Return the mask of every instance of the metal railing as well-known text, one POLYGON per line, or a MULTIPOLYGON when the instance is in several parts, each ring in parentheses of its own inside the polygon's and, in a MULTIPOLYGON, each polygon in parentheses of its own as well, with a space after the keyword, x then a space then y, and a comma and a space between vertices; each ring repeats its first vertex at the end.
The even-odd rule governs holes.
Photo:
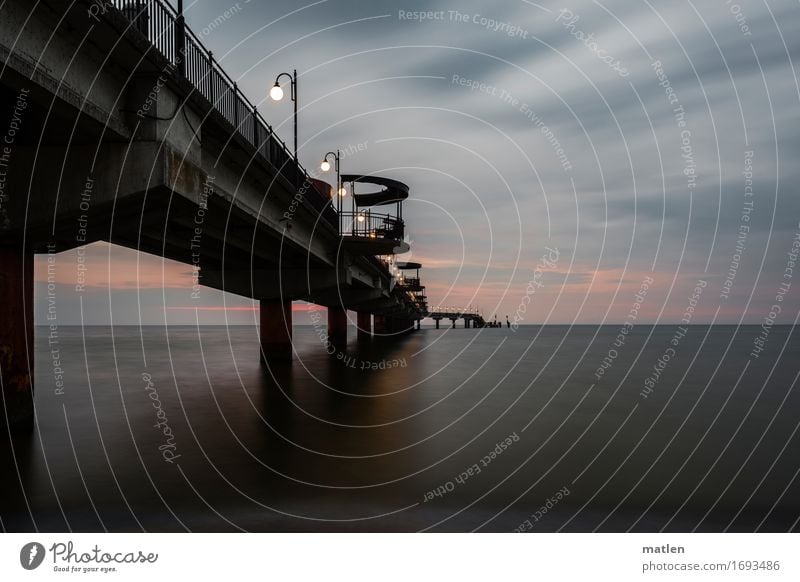
POLYGON ((306 200, 332 224, 336 227, 336 213, 327 200, 311 185, 309 175, 271 127, 228 75, 214 59, 213 54, 185 24, 183 17, 165 0, 111 0, 110 4, 132 24, 131 28, 144 36, 175 68, 214 109, 265 159, 298 191, 302 191, 306 200))
MULTIPOLYGON (((404 221, 397 216, 375 213, 368 210, 337 213, 331 204, 330 197, 321 192, 311 181, 310 176, 258 111, 216 61, 213 54, 185 24, 183 17, 165 0, 110 0, 109 3, 131 23, 131 28, 145 37, 174 67, 175 71, 188 81, 199 95, 248 143, 267 161, 333 226, 344 236, 394 240, 402 240, 404 235, 404 221)), ((409 299, 417 309, 427 313, 427 297, 410 294, 409 299)), ((377 257, 367 255, 368 260, 391 276, 388 264, 377 257)))
POLYGON ((453 317, 460 318, 464 316, 473 317, 479 317, 483 315, 479 310, 469 307, 462 309, 455 307, 443 306, 436 306, 430 309, 430 316, 433 317, 449 318, 453 317))
POLYGON ((368 210, 340 212, 341 232, 343 236, 385 240, 402 240, 404 233, 404 222, 395 216, 389 214, 375 213, 368 210))

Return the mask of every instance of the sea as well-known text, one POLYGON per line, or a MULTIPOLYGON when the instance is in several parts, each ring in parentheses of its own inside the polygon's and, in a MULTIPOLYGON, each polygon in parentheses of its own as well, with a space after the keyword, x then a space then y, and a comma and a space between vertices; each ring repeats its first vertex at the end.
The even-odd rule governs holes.
POLYGON ((797 531, 800 514, 800 389, 800 342, 794 327, 733 326, 638 325, 623 332, 621 326, 531 326, 473 329, 428 327, 402 336, 357 339, 354 327, 341 351, 327 343, 323 328, 295 326, 292 362, 262 362, 257 327, 173 326, 60 327, 54 344, 46 327, 36 329, 35 422, 32 431, 1 440, 0 523, 3 531, 88 532, 122 531, 283 532, 646 532, 797 531))

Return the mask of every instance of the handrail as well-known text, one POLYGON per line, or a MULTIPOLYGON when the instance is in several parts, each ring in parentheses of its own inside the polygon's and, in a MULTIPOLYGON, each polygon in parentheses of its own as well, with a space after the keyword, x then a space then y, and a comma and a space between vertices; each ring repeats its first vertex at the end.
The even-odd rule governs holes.
POLYGON ((452 316, 456 316, 459 318, 463 316, 476 317, 480 317, 482 316, 480 312, 476 310, 471 310, 467 309, 463 310, 446 307, 447 308, 435 308, 430 311, 430 316, 437 317, 448 318, 452 316))
MULTIPOLYGON (((186 25, 182 16, 166 0, 107 0, 108 4, 131 23, 131 28, 139 33, 175 67, 175 72, 183 77, 235 131, 265 159, 335 228, 339 222, 338 234, 345 236, 402 240, 404 232, 404 222, 400 217, 364 209, 357 212, 343 212, 338 215, 331 205, 330 197, 322 193, 296 157, 276 134, 255 106, 238 88, 237 82, 230 77, 194 32, 186 25), (349 218, 351 224, 348 229, 343 226, 349 218)), ((354 181, 374 183, 386 187, 383 192, 362 195, 358 200, 367 205, 374 203, 400 202, 408 196, 408 186, 395 180, 365 176, 346 175, 341 177, 354 181), (368 204, 371 195, 374 199, 368 204)), ((417 308, 427 313, 427 296, 410 294, 410 299, 417 308)), ((391 275, 385 262, 373 256, 366 256, 372 263, 391 275)))
POLYGON ((409 195, 409 187, 405 184, 397 180, 372 175, 350 174, 343 174, 341 177, 342 182, 373 184, 384 187, 380 191, 364 193, 353 194, 357 206, 362 207, 369 207, 401 202, 407 199, 409 195))
POLYGON ((347 211, 339 213, 341 221, 341 234, 344 236, 377 239, 402 240, 404 231, 404 222, 395 216, 390 214, 372 212, 367 210, 353 212, 347 211))
MULTIPOLYGON (((144 36, 177 70, 210 105, 265 159, 271 163, 298 191, 303 188, 304 197, 322 214, 328 204, 328 200, 323 198, 311 184, 309 175, 283 141, 277 135, 258 110, 238 88, 237 84, 215 60, 211 51, 206 48, 194 32, 184 23, 183 19, 169 3, 163 0, 110 0, 109 4, 132 24, 132 28, 144 36)), ((336 226, 336 216, 327 211, 323 213, 327 221, 336 226)))

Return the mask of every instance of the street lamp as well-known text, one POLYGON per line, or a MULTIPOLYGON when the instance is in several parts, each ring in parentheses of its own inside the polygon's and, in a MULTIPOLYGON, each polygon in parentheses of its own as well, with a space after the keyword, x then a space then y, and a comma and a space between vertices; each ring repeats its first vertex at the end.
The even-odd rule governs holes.
POLYGON ((297 78, 297 71, 294 69, 292 74, 286 73, 281 73, 276 77, 275 82, 269 93, 271 99, 275 101, 281 101, 284 96, 284 91, 280 84, 280 79, 284 76, 289 77, 290 81, 290 97, 294 104, 294 113, 293 117, 294 133, 294 153, 295 161, 298 162, 297 148, 298 150, 298 101, 297 78))
POLYGON ((324 172, 330 171, 331 167, 330 157, 333 156, 334 167, 336 172, 336 184, 335 188, 336 196, 336 209, 339 216, 339 229, 341 234, 341 202, 343 197, 346 192, 341 183, 340 174, 340 151, 337 150, 326 153, 320 165, 320 169, 324 172))

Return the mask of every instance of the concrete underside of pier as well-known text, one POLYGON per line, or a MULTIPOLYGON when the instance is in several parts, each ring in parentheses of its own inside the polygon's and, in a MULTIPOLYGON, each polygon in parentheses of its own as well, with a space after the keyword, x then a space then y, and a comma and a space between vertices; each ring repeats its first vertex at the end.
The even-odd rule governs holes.
POLYGON ((197 267, 201 285, 261 300, 261 342, 264 358, 291 358, 291 301, 304 300, 330 308, 332 336, 346 340, 346 310, 386 316, 388 321, 413 321, 414 308, 392 283, 392 274, 374 257, 350 254, 343 248, 321 184, 305 182, 295 161, 277 141, 252 129, 253 139, 243 137, 248 111, 243 112, 242 126, 236 128, 118 13, 111 9, 97 22, 89 18, 82 3, 9 1, 4 4, 0 35, 0 110, 14 112, 11 141, 3 145, 3 201, 0 219, 0 364, 2 372, 3 419, 18 424, 30 419, 32 408, 33 254, 59 252, 103 240, 197 267))

